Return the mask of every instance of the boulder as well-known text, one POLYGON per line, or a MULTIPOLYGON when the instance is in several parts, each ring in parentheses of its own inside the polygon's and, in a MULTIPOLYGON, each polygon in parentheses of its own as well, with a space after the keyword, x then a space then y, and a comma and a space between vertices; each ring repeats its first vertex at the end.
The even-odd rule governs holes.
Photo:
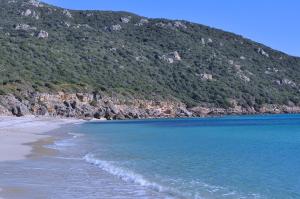
POLYGON ((30 115, 31 114, 29 110, 29 102, 24 100, 18 99, 15 96, 11 95, 6 95, 4 96, 0 96, 0 101, 2 106, 4 107, 9 111, 10 111, 12 115, 18 116, 18 117, 26 115, 30 115))
POLYGON ((9 116, 13 114, 8 110, 8 109, 1 105, 0 106, 0 116, 9 116))
POLYGON ((237 76, 242 80, 246 82, 250 82, 251 80, 249 77, 244 74, 244 72, 240 70, 240 71, 237 72, 237 76))
POLYGON ((40 1, 36 0, 29 0, 27 3, 26 0, 23 4, 23 6, 28 5, 35 7, 43 7, 44 6, 40 1))
POLYGON ((110 28, 111 31, 120 31, 122 28, 123 27, 119 24, 115 24, 117 25, 112 25, 110 28))
POLYGON ((175 27, 178 28, 187 29, 187 27, 184 23, 180 21, 176 21, 174 24, 175 27))
POLYGON ((213 80, 213 78, 212 74, 202 73, 204 74, 200 74, 200 78, 205 81, 209 80, 213 80))
POLYGON ((122 23, 129 23, 130 22, 130 18, 125 17, 121 17, 120 20, 122 23))
POLYGON ((12 114, 18 117, 25 116, 25 115, 29 115, 30 113, 29 109, 28 108, 28 107, 23 104, 19 104, 17 105, 12 107, 11 110, 12 114))
POLYGON ((39 107, 36 111, 36 115, 38 115, 43 116, 48 115, 48 111, 47 107, 43 106, 39 107))
POLYGON ((15 27, 16 30, 22 30, 26 31, 33 30, 37 30, 37 28, 35 27, 31 27, 30 25, 26 24, 17 24, 15 27))
POLYGON ((143 18, 136 24, 134 25, 139 26, 143 26, 145 24, 149 23, 149 20, 144 18, 143 18))
POLYGON ((100 108, 100 109, 97 110, 94 114, 94 118, 99 119, 104 118, 106 114, 106 110, 100 108))
POLYGON ((187 109, 183 107, 178 107, 180 108, 177 108, 176 112, 176 116, 181 117, 188 117, 192 116, 192 113, 187 110, 187 109))
POLYGON ((264 56, 269 57, 269 54, 262 49, 263 48, 258 48, 257 51, 258 53, 264 56))
POLYGON ((76 109, 77 102, 75 101, 74 101, 70 103, 70 105, 72 109, 76 109))
POLYGON ((48 32, 47 32, 43 30, 41 30, 38 34, 38 38, 42 38, 43 39, 48 38, 49 35, 48 32))
POLYGON ((182 60, 181 57, 177 51, 173 51, 175 52, 171 52, 162 56, 161 59, 171 64, 177 61, 181 61, 182 60))
POLYGON ((28 9, 20 14, 23 16, 27 16, 26 17, 31 15, 32 13, 33 12, 29 9, 28 9))
POLYGON ((72 15, 69 10, 63 10, 63 14, 69 18, 72 18, 72 15))
POLYGON ((204 38, 201 38, 201 41, 202 45, 205 45, 206 43, 204 38))
POLYGON ((297 87, 297 84, 293 81, 286 78, 285 78, 281 80, 277 80, 274 82, 278 85, 285 85, 293 87, 297 87))
POLYGON ((116 115, 112 118, 115 120, 124 120, 127 118, 122 114, 120 113, 116 115))
POLYGON ((31 17, 36 19, 37 21, 39 18, 39 16, 36 12, 29 9, 27 9, 27 10, 22 12, 21 15, 26 17, 30 17, 31 15, 31 17))

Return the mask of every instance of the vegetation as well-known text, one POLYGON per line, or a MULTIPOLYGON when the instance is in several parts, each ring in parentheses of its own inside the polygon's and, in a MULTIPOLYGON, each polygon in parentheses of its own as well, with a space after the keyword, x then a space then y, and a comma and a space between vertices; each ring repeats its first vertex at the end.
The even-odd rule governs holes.
POLYGON ((17 94, 26 91, 51 92, 59 91, 76 92, 103 92, 109 95, 115 93, 123 96, 150 99, 175 99, 185 102, 188 106, 205 105, 210 106, 229 107, 235 102, 245 107, 259 106, 265 103, 272 104, 279 104, 300 105, 300 59, 271 49, 263 45, 256 43, 237 35, 208 27, 184 21, 172 21, 164 19, 149 19, 125 12, 75 11, 70 11, 44 4, 38 5, 37 1, 18 0, 14 1, 0 0, 0 94, 9 93, 17 94), (46 31, 49 35, 39 38, 40 30, 46 31), (173 56, 174 52, 178 52, 179 58, 173 56))

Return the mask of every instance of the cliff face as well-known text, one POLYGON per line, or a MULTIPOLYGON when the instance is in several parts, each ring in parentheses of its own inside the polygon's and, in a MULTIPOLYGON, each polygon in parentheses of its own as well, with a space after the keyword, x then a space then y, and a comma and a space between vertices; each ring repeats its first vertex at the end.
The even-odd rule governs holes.
POLYGON ((86 118, 92 118, 121 119, 148 118, 175 117, 185 117, 192 116, 192 113, 186 110, 185 106, 179 102, 164 101, 160 102, 147 100, 121 100, 109 97, 105 97, 95 94, 85 94, 81 93, 71 94, 60 92, 56 94, 34 93, 26 95, 26 99, 21 100, 12 95, 0 96, 0 114, 5 115, 13 115, 20 116, 29 115, 52 116, 86 118))
POLYGON ((70 117, 91 119, 93 118, 100 119, 104 118, 109 120, 122 119, 162 118, 189 117, 196 117, 235 114, 250 114, 273 113, 300 113, 300 107, 294 106, 270 105, 264 105, 259 108, 250 107, 246 108, 236 105, 234 105, 230 108, 199 107, 187 108, 185 104, 179 102, 169 101, 162 101, 140 100, 134 99, 128 100, 122 100, 115 98, 102 96, 98 94, 78 93, 66 93, 60 92, 55 94, 39 93, 34 93, 26 94, 24 100, 11 95, 0 96, 0 115, 13 115, 18 116, 33 115, 40 116, 63 117, 70 117))

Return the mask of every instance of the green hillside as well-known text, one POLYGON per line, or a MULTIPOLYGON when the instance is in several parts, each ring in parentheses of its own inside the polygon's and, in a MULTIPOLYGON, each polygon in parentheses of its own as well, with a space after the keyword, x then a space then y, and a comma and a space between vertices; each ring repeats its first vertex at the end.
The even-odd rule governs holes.
POLYGON ((66 10, 32 0, 0 0, 0 94, 13 93, 21 98, 24 91, 51 92, 61 91, 72 92, 90 92, 97 91, 110 95, 114 93, 124 96, 146 99, 175 99, 186 103, 189 107, 199 105, 222 107, 228 107, 235 103, 248 107, 259 106, 263 104, 300 105, 300 59, 277 51, 238 35, 201 25, 185 21, 174 21, 163 19, 151 19, 124 12, 82 11, 76 11, 66 10))

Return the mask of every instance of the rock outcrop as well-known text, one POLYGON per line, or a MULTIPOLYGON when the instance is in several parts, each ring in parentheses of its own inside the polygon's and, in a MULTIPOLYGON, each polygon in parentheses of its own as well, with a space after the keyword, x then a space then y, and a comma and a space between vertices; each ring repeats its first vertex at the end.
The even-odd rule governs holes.
POLYGON ((182 59, 178 52, 176 51, 169 53, 162 56, 161 59, 171 64, 177 61, 181 61, 182 59))
POLYGON ((16 30, 21 30, 26 31, 33 30, 37 30, 37 28, 35 27, 33 27, 27 24, 17 24, 15 27, 16 30))
POLYGON ((130 22, 130 18, 132 17, 121 17, 120 20, 122 23, 126 23, 126 24, 130 22))
POLYGON ((122 100, 110 97, 102 96, 98 94, 82 93, 66 93, 60 92, 55 94, 39 93, 27 93, 25 99, 20 99, 12 95, 0 95, 0 115, 13 115, 18 117, 28 115, 75 118, 100 119, 104 118, 109 120, 128 119, 155 118, 195 117, 237 114, 259 114, 292 113, 300 113, 300 107, 295 106, 277 105, 273 105, 265 104, 258 108, 256 107, 241 107, 236 102, 232 103, 232 107, 227 109, 207 106, 200 106, 191 108, 187 108, 185 104, 179 102, 166 100, 164 101, 140 100, 136 99, 128 100, 122 100))
POLYGON ((33 10, 33 12, 31 9, 27 9, 21 13, 22 16, 35 18, 37 21, 39 19, 39 15, 33 10))
POLYGON ((268 53, 263 50, 265 49, 259 48, 257 50, 258 53, 264 56, 269 57, 269 54, 268 53))
POLYGON ((187 27, 183 22, 179 21, 175 21, 174 25, 176 28, 180 28, 187 29, 187 27))
POLYGON ((122 28, 123 27, 119 24, 115 24, 117 25, 113 25, 108 29, 111 31, 120 31, 122 28))
POLYGON ((28 9, 20 14, 24 15, 22 16, 26 16, 26 17, 31 15, 32 13, 33 12, 29 9, 28 9))
POLYGON ((38 34, 38 38, 42 38, 43 39, 48 38, 49 35, 48 32, 47 32, 43 30, 41 30, 38 34))
POLYGON ((204 73, 199 75, 201 79, 202 80, 206 81, 207 80, 213 80, 213 78, 212 74, 208 74, 204 73))
POLYGON ((63 14, 69 18, 72 18, 72 15, 69 10, 63 10, 63 14))
POLYGON ((23 6, 27 6, 30 5, 28 6, 39 7, 44 7, 44 6, 40 1, 36 0, 30 0, 28 1, 24 1, 23 6))
POLYGON ((17 116, 32 115, 59 117, 93 118, 120 119, 145 118, 183 117, 187 117, 193 115, 186 108, 184 104, 178 102, 164 101, 160 102, 148 100, 136 100, 136 99, 124 101, 109 97, 103 97, 97 94, 75 93, 69 94, 61 92, 56 94, 38 93, 28 93, 26 96, 26 100, 20 100, 12 95, 8 95, 0 96, 0 114, 5 115, 9 115, 9 114, 17 116))
POLYGON ((141 18, 139 22, 134 25, 138 26, 142 26, 149 23, 149 20, 144 18, 142 18, 142 20, 141 18))

